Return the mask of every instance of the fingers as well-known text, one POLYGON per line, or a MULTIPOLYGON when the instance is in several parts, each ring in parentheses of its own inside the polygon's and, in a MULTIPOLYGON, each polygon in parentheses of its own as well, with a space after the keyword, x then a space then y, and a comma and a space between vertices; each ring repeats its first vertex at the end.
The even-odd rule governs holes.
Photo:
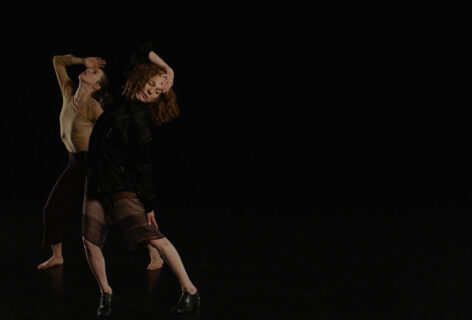
POLYGON ((170 83, 163 89, 164 94, 165 93, 168 92, 172 86, 174 84, 170 83))
POLYGON ((93 69, 104 68, 106 65, 106 61, 98 57, 86 57, 88 58, 84 58, 84 65, 88 68, 95 68, 93 69))
POLYGON ((164 73, 163 75, 162 73, 162 78, 166 79, 164 80, 167 81, 173 82, 174 75, 173 77, 173 75, 168 73, 164 73))
POLYGON ((97 66, 100 68, 104 68, 106 64, 106 61, 102 59, 98 58, 96 61, 97 66))
POLYGON ((155 228, 158 229, 158 226, 154 216, 152 218, 152 223, 155 228))
POLYGON ((103 59, 99 57, 92 57, 93 61, 95 65, 95 67, 100 68, 104 68, 106 64, 106 61, 103 59))
POLYGON ((156 228, 158 228, 157 222, 156 222, 154 214, 149 214, 145 215, 147 216, 147 223, 149 226, 152 225, 156 228))
POLYGON ((172 86, 173 84, 174 75, 172 71, 168 71, 168 72, 160 74, 160 75, 162 78, 162 91, 163 93, 167 93, 172 86))
POLYGON ((165 79, 163 83, 163 93, 166 93, 171 88, 173 84, 173 80, 171 79, 165 79))

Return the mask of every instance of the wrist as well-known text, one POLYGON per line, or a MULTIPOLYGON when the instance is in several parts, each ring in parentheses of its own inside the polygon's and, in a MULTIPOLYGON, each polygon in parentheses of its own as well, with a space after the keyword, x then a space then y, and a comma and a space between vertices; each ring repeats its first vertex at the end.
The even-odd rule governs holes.
POLYGON ((76 64, 74 65, 80 64, 84 64, 84 59, 79 57, 73 56, 75 55, 70 55, 71 60, 72 64, 76 64))

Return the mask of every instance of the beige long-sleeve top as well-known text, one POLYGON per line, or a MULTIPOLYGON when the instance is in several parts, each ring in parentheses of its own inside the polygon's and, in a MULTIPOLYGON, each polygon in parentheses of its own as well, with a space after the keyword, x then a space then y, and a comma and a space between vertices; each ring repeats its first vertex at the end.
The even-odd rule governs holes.
POLYGON ((75 92, 73 83, 66 71, 66 67, 73 64, 72 59, 73 55, 54 56, 53 63, 63 99, 62 109, 60 115, 60 129, 61 139, 68 151, 74 153, 88 151, 88 144, 92 129, 95 122, 103 111, 102 107, 95 99, 91 98, 76 106, 73 97, 75 92))

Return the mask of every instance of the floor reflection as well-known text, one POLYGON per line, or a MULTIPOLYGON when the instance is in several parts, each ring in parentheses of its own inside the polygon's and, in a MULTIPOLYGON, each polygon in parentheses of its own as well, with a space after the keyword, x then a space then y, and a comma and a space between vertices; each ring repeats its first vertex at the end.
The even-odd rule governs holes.
POLYGON ((61 294, 63 293, 64 283, 64 265, 59 265, 44 271, 43 272, 47 274, 49 279, 51 291, 51 293, 56 294, 61 294))
POLYGON ((147 291, 149 294, 154 293, 155 288, 158 281, 160 277, 162 270, 162 268, 159 269, 147 271, 147 282, 146 280, 147 286, 147 291))

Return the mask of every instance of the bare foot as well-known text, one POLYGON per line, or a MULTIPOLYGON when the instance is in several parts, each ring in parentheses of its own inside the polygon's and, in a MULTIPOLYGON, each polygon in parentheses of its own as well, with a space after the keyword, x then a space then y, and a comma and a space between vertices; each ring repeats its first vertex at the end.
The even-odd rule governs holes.
POLYGON ((162 268, 164 262, 160 255, 158 254, 151 254, 150 256, 151 260, 147 268, 147 270, 154 270, 162 268))
POLYGON ((44 262, 39 265, 38 266, 38 270, 42 270, 51 268, 55 266, 63 264, 63 262, 64 262, 62 257, 57 257, 53 255, 51 258, 44 262))

